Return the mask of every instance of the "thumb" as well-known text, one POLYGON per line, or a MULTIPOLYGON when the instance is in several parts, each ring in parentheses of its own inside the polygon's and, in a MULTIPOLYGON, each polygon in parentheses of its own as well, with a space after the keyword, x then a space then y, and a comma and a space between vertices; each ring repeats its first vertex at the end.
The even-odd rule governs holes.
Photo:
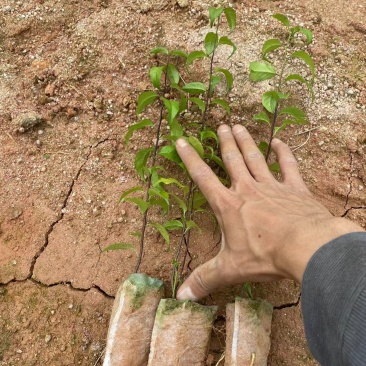
POLYGON ((219 270, 218 265, 221 261, 218 260, 218 256, 214 258, 195 269, 192 273, 179 289, 177 295, 177 300, 189 300, 196 301, 208 295, 222 284, 222 275, 219 270))

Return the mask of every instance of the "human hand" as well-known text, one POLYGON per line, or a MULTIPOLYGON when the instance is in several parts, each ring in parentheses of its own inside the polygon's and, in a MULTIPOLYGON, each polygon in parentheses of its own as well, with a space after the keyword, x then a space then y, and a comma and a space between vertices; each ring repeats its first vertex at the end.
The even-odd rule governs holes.
POLYGON ((223 124, 218 130, 222 158, 231 179, 231 188, 224 187, 215 174, 184 139, 177 140, 177 150, 192 178, 206 197, 218 220, 222 233, 221 249, 217 256, 195 269, 178 291, 177 298, 197 300, 207 295, 220 286, 246 282, 270 281, 285 278, 290 278, 300 283, 308 261, 318 248, 342 234, 363 230, 359 226, 345 219, 333 217, 323 205, 316 201, 301 178, 296 161, 289 147, 279 140, 273 139, 272 148, 281 167, 282 182, 277 181, 270 172, 264 158, 247 130, 242 125, 237 125, 232 128, 223 124))

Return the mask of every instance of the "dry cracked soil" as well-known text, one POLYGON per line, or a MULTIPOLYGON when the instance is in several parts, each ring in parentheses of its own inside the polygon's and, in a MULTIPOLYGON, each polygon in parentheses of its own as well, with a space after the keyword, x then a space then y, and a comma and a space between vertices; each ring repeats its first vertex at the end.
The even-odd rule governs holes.
MULTIPOLYGON (((113 242, 131 241, 129 233, 140 229, 141 217, 132 204, 118 204, 120 193, 139 182, 132 166, 137 147, 148 145, 154 137, 151 133, 135 134, 128 149, 124 146, 123 138, 129 126, 136 121, 135 108, 138 93, 149 88, 148 69, 157 62, 147 52, 157 44, 189 51, 202 48, 202 40, 207 31, 207 9, 215 1, 131 0, 31 0, 27 1, 1 0, 0 5, 0 339, 0 366, 60 365, 101 365, 113 298, 119 285, 134 268, 137 256, 131 251, 101 253, 102 249, 113 242)), ((260 109, 261 89, 248 81, 248 63, 260 59, 260 44, 280 31, 281 26, 269 16, 279 11, 314 31, 314 43, 309 48, 317 68, 314 103, 308 103, 299 93, 298 98, 308 113, 310 124, 287 129, 281 136, 294 150, 303 176, 313 194, 336 216, 345 216, 366 228, 366 88, 366 0, 242 1, 233 1, 231 5, 238 11, 238 26, 232 36, 239 48, 228 65, 236 76, 234 87, 229 95, 232 112, 230 118, 218 113, 211 115, 210 124, 214 129, 221 123, 244 123, 258 142, 269 133, 264 126, 253 122, 252 115, 260 109)), ((290 281, 267 284, 253 284, 253 296, 265 298, 275 305, 269 366, 316 365, 307 347, 302 324, 300 287, 290 281)), ((173 250, 177 244, 173 239, 171 251, 167 251, 162 239, 149 228, 141 271, 169 282, 173 250)), ((224 350, 224 306, 241 291, 237 286, 220 290, 204 301, 219 305, 219 316, 216 322, 207 365, 215 365, 224 350)), ((208 219, 199 219, 204 234, 194 234, 191 243, 192 269, 216 254, 217 235, 213 238, 213 223, 208 219)))

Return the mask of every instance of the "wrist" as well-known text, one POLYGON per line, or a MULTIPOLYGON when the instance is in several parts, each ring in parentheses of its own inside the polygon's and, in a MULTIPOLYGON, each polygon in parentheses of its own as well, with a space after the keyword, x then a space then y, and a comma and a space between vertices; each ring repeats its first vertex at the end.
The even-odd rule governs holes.
POLYGON ((286 242, 279 251, 276 260, 277 266, 283 277, 292 279, 301 284, 305 270, 311 258, 319 248, 340 236, 348 233, 364 231, 362 227, 346 218, 328 217, 323 219, 314 221, 303 225, 299 228, 291 235, 286 238, 286 242))

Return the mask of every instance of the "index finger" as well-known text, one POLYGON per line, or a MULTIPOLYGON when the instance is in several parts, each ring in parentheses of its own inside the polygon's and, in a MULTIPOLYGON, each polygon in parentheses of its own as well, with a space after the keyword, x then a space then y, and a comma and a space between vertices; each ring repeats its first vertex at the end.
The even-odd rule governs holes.
POLYGON ((212 207, 214 209, 218 207, 217 200, 226 189, 221 183, 218 178, 211 169, 201 158, 192 146, 183 139, 178 139, 176 143, 176 148, 179 155, 186 167, 190 175, 193 180, 198 186, 212 207))

